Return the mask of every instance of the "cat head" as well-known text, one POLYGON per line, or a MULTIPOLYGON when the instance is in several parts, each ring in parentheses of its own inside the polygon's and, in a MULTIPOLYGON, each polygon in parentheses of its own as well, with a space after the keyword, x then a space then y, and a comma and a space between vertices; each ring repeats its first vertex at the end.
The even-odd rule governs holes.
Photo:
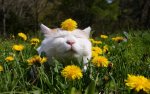
POLYGON ((91 42, 89 40, 90 33, 91 29, 92 28, 88 27, 83 30, 79 29, 74 29, 76 30, 70 31, 64 30, 60 28, 51 29, 46 26, 42 24, 41 25, 40 24, 41 30, 45 37, 42 43, 42 44, 38 50, 38 51, 42 52, 42 51, 46 52, 47 55, 54 56, 71 56, 71 55, 76 57, 79 56, 85 56, 91 54, 91 42))
POLYGON ((76 35, 77 33, 79 37, 80 36, 83 36, 89 38, 91 29, 91 27, 88 27, 83 30, 77 29, 76 29, 72 31, 62 30, 64 29, 59 28, 51 29, 46 26, 42 24, 40 26, 42 33, 44 33, 45 38, 46 37, 53 36, 55 34, 54 38, 55 37, 58 35, 59 37, 59 34, 65 35, 70 34, 75 34, 76 35), (78 33, 79 33, 81 34, 78 34, 78 33), (62 33, 62 31, 63 31, 63 32, 62 33))

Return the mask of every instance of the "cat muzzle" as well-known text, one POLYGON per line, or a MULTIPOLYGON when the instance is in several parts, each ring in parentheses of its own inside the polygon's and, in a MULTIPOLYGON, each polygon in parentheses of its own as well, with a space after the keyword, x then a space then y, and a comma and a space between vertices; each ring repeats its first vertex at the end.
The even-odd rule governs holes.
POLYGON ((66 43, 67 43, 67 44, 72 46, 72 45, 76 42, 68 40, 66 43))

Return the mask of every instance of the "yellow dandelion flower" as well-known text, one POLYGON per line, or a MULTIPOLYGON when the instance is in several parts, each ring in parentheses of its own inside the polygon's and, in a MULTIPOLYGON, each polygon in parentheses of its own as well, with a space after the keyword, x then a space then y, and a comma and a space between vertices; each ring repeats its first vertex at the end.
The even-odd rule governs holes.
POLYGON ((102 41, 93 41, 93 44, 102 44, 102 41))
POLYGON ((115 41, 117 42, 120 42, 124 40, 124 38, 122 37, 115 37, 111 39, 115 41))
POLYGON ((38 63, 42 64, 46 62, 47 62, 47 58, 45 57, 41 57, 38 55, 36 55, 32 57, 27 60, 28 64, 28 65, 32 65, 38 63))
POLYGON ((106 57, 102 56, 96 56, 98 57, 94 57, 92 60, 92 62, 95 66, 100 67, 107 67, 108 65, 108 59, 106 57))
POLYGON ((27 38, 26 34, 25 34, 21 32, 17 34, 19 35, 18 36, 22 38, 23 40, 27 40, 27 38))
POLYGON ((6 62, 9 62, 14 60, 14 57, 13 56, 9 56, 5 58, 6 62))
POLYGON ((61 23, 61 28, 65 30, 72 31, 77 28, 77 22, 71 19, 71 18, 69 19, 68 19, 61 23))
POLYGON ((92 38, 88 39, 93 43, 93 41, 96 41, 92 38))
POLYGON ((106 35, 100 35, 100 37, 104 39, 108 38, 108 36, 106 35))
POLYGON ((71 80, 80 79, 82 78, 83 74, 82 75, 82 70, 77 66, 73 65, 69 65, 67 66, 61 71, 61 75, 67 79, 71 80))
POLYGON ((92 56, 93 58, 98 56, 98 53, 94 51, 92 51, 92 56))
POLYGON ((41 63, 42 64, 46 62, 47 62, 47 58, 45 57, 41 58, 40 64, 41 63))
POLYGON ((106 46, 103 46, 103 52, 106 53, 108 52, 108 45, 104 45, 106 46))
POLYGON ((93 51, 98 54, 102 54, 103 53, 101 48, 97 47, 92 47, 92 51, 93 51))
POLYGON ((102 44, 102 41, 97 41, 91 38, 88 40, 92 41, 90 42, 95 45, 96 44, 102 44))
POLYGON ((4 71, 3 66, 0 65, 0 72, 4 71))
POLYGON ((33 65, 34 64, 36 60, 33 58, 31 58, 27 60, 28 64, 29 65, 33 65))
POLYGON ((127 80, 125 80, 126 83, 125 84, 131 89, 133 89, 137 91, 138 93, 141 89, 142 90, 148 93, 150 92, 150 80, 146 78, 143 76, 137 76, 128 74, 128 76, 127 80))
POLYGON ((36 45, 41 41, 37 38, 32 38, 30 42, 31 42, 31 45, 36 45))
POLYGON ((16 51, 22 51, 24 48, 24 46, 20 44, 18 45, 13 45, 12 49, 16 51))

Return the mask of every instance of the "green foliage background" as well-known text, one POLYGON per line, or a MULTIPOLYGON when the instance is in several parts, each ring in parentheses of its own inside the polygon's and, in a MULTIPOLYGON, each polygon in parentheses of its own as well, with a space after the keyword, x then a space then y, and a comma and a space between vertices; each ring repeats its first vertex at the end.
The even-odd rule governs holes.
POLYGON ((94 32, 93 36, 103 33, 103 34, 114 33, 118 32, 122 30, 126 30, 126 31, 131 28, 135 30, 139 29, 143 29, 145 30, 149 29, 150 23, 150 6, 149 8, 150 1, 148 0, 112 0, 112 3, 108 3, 108 0, 30 0, 32 1, 24 0, 1 0, 0 3, 0 30, 1 34, 6 33, 7 35, 11 33, 16 34, 21 31, 22 32, 37 32, 39 29, 39 23, 43 23, 52 28, 56 27, 60 27, 60 23, 66 19, 71 18, 77 21, 78 23, 78 27, 82 29, 86 27, 91 26, 94 32))

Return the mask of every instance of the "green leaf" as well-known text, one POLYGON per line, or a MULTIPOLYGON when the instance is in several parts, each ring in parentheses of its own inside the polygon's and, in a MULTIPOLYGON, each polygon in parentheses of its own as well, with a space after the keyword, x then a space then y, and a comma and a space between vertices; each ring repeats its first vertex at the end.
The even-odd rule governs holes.
POLYGON ((95 94, 95 87, 96 85, 94 80, 93 79, 87 88, 85 92, 85 94, 95 94))
POLYGON ((74 87, 71 88, 71 93, 69 94, 76 94, 76 88, 74 87))
POLYGON ((39 90, 36 90, 32 91, 32 94, 41 94, 41 91, 39 90))
POLYGON ((70 94, 82 94, 81 91, 77 90, 74 86, 73 88, 72 86, 70 94))

